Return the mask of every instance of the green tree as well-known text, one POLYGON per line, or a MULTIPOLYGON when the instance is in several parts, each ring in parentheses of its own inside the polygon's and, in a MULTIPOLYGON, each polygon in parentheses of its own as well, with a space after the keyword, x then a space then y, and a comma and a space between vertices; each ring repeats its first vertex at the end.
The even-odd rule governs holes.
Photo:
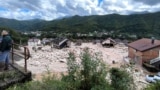
POLYGON ((106 79, 107 74, 107 70, 106 65, 101 61, 103 60, 99 58, 98 54, 90 55, 92 54, 90 54, 88 49, 85 49, 83 53, 82 52, 80 59, 81 57, 81 63, 77 64, 77 63, 74 53, 70 53, 69 56, 67 66, 68 64, 68 75, 63 77, 63 80, 69 83, 73 89, 71 90, 103 90, 101 89, 106 90, 110 90, 112 89, 109 85, 108 81, 106 79))
POLYGON ((111 85, 115 90, 119 89, 120 90, 134 90, 133 86, 132 88, 133 82, 133 78, 129 75, 130 74, 126 72, 126 71, 118 69, 119 68, 114 68, 110 69, 111 84, 111 85))

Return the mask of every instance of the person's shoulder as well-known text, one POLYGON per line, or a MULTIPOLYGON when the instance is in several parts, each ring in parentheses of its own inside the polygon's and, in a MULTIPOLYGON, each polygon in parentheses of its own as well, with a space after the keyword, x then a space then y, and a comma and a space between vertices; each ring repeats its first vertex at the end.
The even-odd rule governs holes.
POLYGON ((9 35, 5 36, 8 38, 11 38, 11 36, 9 35))
POLYGON ((11 36, 7 35, 4 39, 11 40, 12 39, 11 36))

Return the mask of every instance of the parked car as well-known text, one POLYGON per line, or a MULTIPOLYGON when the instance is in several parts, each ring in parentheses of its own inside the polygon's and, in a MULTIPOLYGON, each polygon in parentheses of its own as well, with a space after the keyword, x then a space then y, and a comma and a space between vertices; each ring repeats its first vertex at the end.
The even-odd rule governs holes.
POLYGON ((157 83, 155 82, 160 81, 160 76, 156 75, 146 75, 146 78, 145 78, 147 82, 153 83, 157 83))
POLYGON ((160 78, 160 72, 159 72, 157 74, 160 78))
POLYGON ((160 76, 156 75, 154 75, 154 79, 158 81, 160 81, 160 76))

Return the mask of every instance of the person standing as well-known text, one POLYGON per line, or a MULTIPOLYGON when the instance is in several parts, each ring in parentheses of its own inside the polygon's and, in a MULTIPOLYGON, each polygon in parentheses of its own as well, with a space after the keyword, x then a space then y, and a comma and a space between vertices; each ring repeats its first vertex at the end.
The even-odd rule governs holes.
POLYGON ((4 70, 8 70, 9 62, 9 56, 12 45, 12 39, 6 30, 3 30, 1 34, 2 36, 2 40, 0 46, 0 61, 5 63, 5 65, 4 70))

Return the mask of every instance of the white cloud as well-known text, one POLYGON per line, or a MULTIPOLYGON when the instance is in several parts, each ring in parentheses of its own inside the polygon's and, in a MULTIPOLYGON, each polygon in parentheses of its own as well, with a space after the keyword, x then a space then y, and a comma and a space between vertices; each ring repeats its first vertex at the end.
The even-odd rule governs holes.
POLYGON ((15 19, 22 20, 38 18, 41 19, 50 20, 66 16, 81 15, 81 16, 88 15, 100 15, 116 13, 119 14, 129 14, 133 12, 146 12, 144 11, 152 12, 156 12, 160 10, 160 7, 159 0, 154 0, 154 2, 152 2, 149 0, 0 0, 1 4, 0 2, 0 17, 10 18, 15 19), (101 1, 100 5, 99 2, 99 1, 101 1), (2 7, 3 10, 1 10, 2 7))
POLYGON ((151 5, 155 5, 160 4, 160 0, 133 0, 136 2, 140 2, 144 4, 151 5))

